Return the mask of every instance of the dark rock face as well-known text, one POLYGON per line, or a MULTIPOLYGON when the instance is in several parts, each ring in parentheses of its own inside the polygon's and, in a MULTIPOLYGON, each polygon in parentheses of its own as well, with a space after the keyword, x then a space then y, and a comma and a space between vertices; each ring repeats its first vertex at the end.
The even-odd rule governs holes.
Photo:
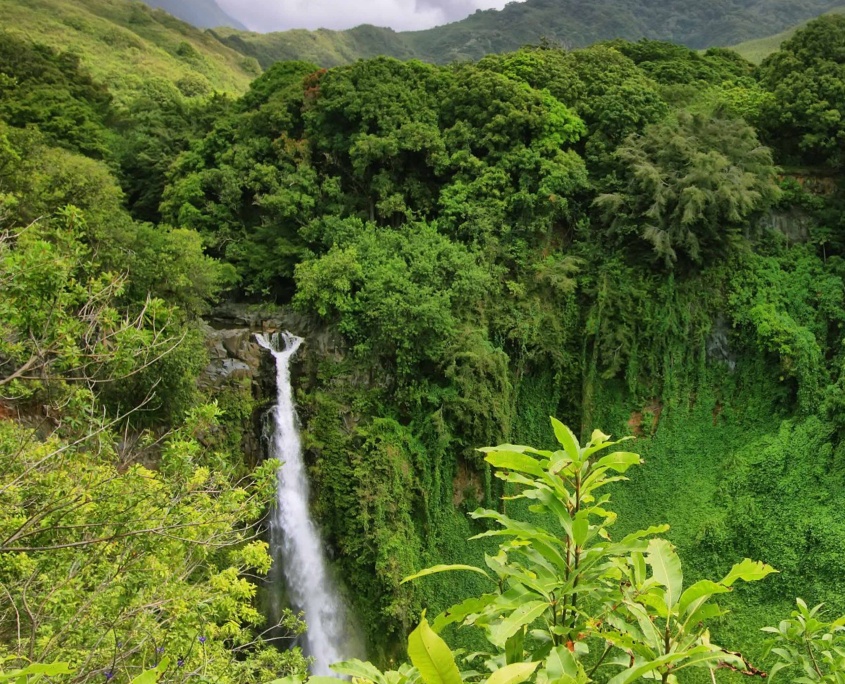
POLYGON ((321 359, 332 358, 341 359, 345 354, 343 340, 337 332, 288 308, 226 303, 216 308, 202 325, 210 362, 197 381, 201 388, 212 393, 233 390, 250 392, 255 406, 249 427, 245 425, 242 449, 247 462, 257 463, 264 457, 262 440, 263 416, 269 403, 276 395, 276 376, 274 360, 256 341, 256 334, 270 334, 281 331, 287 331, 305 339, 291 366, 295 386, 307 385, 313 379, 321 359))
POLYGON ((199 381, 200 386, 205 389, 219 387, 230 381, 246 379, 252 380, 259 366, 260 354, 251 332, 248 328, 216 330, 206 324, 203 331, 205 335, 210 362, 201 375, 199 381))
POLYGON ((285 329, 300 336, 307 337, 310 327, 306 318, 287 309, 253 307, 245 304, 227 303, 215 309, 204 325, 204 330, 210 362, 199 379, 200 387, 207 388, 219 387, 229 382, 247 379, 253 382, 256 398, 264 397, 265 393, 261 391, 262 379, 266 374, 262 364, 263 351, 255 339, 255 333, 270 333, 285 329))
POLYGON ((343 355, 343 341, 337 332, 287 307, 264 307, 234 303, 226 303, 214 309, 207 319, 204 328, 211 362, 200 377, 201 387, 216 387, 230 380, 248 378, 254 382, 261 382, 262 360, 266 355, 255 339, 255 333, 269 334, 283 330, 304 338, 303 350, 297 354, 301 359, 317 355, 321 357, 343 355))

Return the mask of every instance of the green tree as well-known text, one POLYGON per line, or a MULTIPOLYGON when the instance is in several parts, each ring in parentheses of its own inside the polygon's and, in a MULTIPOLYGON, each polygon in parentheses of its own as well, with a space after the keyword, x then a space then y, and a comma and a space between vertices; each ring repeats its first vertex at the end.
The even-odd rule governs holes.
POLYGON ((197 230, 207 241, 212 255, 226 258, 239 269, 246 291, 289 296, 294 266, 305 254, 305 246, 297 233, 315 218, 315 209, 321 197, 332 194, 331 184, 323 182, 311 166, 310 144, 302 138, 302 110, 306 91, 303 80, 317 68, 301 61, 279 65, 257 79, 243 101, 235 106, 236 112, 220 117, 210 134, 175 161, 161 204, 162 217, 172 225, 197 230))
POLYGON ((112 115, 111 96, 106 87, 93 81, 89 74, 80 66, 79 57, 69 53, 62 53, 43 45, 30 43, 4 31, 0 31, 0 118, 16 128, 35 124, 55 144, 99 158, 109 157, 109 134, 106 125, 112 115))
POLYGON ((121 114, 121 118, 115 126, 120 135, 115 143, 116 155, 120 168, 121 185, 126 195, 126 204, 136 219, 156 222, 160 220, 159 208, 167 179, 168 170, 178 155, 185 150, 192 139, 208 131, 197 131, 201 107, 186 100, 172 84, 164 79, 145 81, 138 95, 121 114))
MULTIPOLYGON (((126 276, 101 269, 87 242, 82 212, 69 205, 51 221, 0 230, 0 458, 0 589, 4 598, 0 612, 0 662, 69 663, 79 681, 131 677, 170 660, 155 673, 159 679, 178 681, 188 673, 227 678, 231 682, 261 682, 282 671, 303 672, 305 663, 298 649, 282 654, 264 638, 264 619, 254 605, 255 585, 244 576, 248 573, 266 574, 270 562, 265 543, 255 541, 255 528, 272 496, 276 469, 271 465, 239 481, 232 455, 203 446, 217 429, 220 412, 215 405, 197 405, 196 366, 204 356, 187 342, 191 337, 177 308, 157 298, 125 303, 126 276), (156 416, 156 431, 136 429, 156 416), (31 416, 31 420, 11 420, 14 415, 31 416)), ((293 634, 302 630, 298 618, 286 612, 282 626, 293 634)))
POLYGON ((461 314, 465 302, 480 299, 490 284, 490 277, 479 264, 477 255, 437 232, 433 226, 418 225, 408 230, 379 230, 374 226, 359 224, 360 228, 347 240, 338 244, 321 257, 302 262, 297 268, 298 291, 294 301, 299 306, 335 323, 361 354, 373 354, 390 365, 400 379, 410 381, 424 363, 442 363, 448 349, 462 333, 461 314))
POLYGON ((650 126, 642 135, 630 138, 616 153, 625 169, 621 190, 600 195, 596 200, 613 235, 629 245, 632 237, 638 237, 651 246, 654 256, 669 266, 682 259, 700 266, 732 249, 742 237, 745 225, 754 213, 768 208, 779 195, 771 152, 759 143, 753 128, 742 121, 680 111, 672 120, 650 126))
MULTIPOLYGON (((4 597, 0 611, 0 661, 67 662, 75 672, 75 681, 91 682, 114 677, 129 679, 157 664, 164 664, 157 681, 180 681, 188 673, 235 682, 263 682, 281 672, 303 672, 305 663, 298 649, 282 653, 263 638, 265 619, 254 606, 255 586, 244 573, 266 573, 271 562, 264 542, 250 540, 275 483, 275 469, 272 465, 236 483, 221 465, 221 455, 203 449, 198 436, 212 428, 219 413, 214 405, 196 409, 185 424, 164 439, 156 471, 139 463, 157 439, 152 435, 138 435, 134 444, 120 443, 109 422, 98 420, 93 396, 77 391, 71 400, 67 420, 44 442, 34 438, 31 430, 0 419, 0 584, 4 597)), ((292 636, 302 631, 302 624, 287 611, 281 625, 292 636)))
POLYGON ((662 119, 668 111, 655 83, 628 57, 614 47, 607 45, 597 45, 585 49, 568 52, 562 50, 525 48, 512 54, 485 57, 478 66, 499 71, 512 78, 526 82, 534 88, 548 90, 557 100, 571 108, 586 123, 587 131, 577 149, 582 151, 593 173, 602 174, 607 172, 613 150, 632 134, 641 132, 646 125, 662 119))
POLYGON ((822 16, 811 22, 783 44, 780 50, 766 59, 760 68, 760 80, 773 94, 773 99, 763 113, 763 124, 766 139, 785 153, 787 160, 813 165, 825 165, 839 170, 845 162, 842 151, 845 147, 845 126, 842 121, 845 114, 845 17, 838 15, 822 16))

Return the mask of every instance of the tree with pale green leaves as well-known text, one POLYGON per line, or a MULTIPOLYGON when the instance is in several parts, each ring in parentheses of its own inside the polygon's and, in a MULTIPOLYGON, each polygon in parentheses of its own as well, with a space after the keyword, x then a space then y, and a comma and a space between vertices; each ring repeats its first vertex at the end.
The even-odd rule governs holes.
POLYGON ((760 143, 753 128, 741 120, 681 111, 673 118, 647 127, 642 135, 632 136, 615 152, 623 168, 621 184, 598 196, 594 203, 601 212, 612 236, 628 246, 649 245, 654 258, 670 267, 680 261, 700 266, 725 255, 740 242, 753 216, 771 206, 780 195, 771 151, 760 143))

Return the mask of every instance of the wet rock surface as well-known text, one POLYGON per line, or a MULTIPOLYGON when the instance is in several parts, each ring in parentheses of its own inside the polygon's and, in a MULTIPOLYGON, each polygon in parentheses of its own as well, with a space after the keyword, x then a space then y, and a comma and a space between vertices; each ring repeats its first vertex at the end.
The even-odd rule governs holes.
POLYGON ((341 353, 342 343, 338 336, 325 327, 317 325, 313 320, 286 307, 271 307, 232 303, 225 303, 214 309, 206 319, 203 328, 210 361, 200 378, 200 386, 206 388, 218 387, 230 381, 248 379, 257 385, 255 394, 262 397, 267 393, 262 390, 268 371, 263 362, 265 354, 255 339, 255 333, 267 334, 286 330, 304 339, 304 351, 306 357, 311 354, 324 355, 341 353))
MULTIPOLYGON (((254 405, 249 425, 244 425, 244 440, 241 448, 248 462, 257 463, 265 457, 264 420, 269 404, 276 395, 276 370, 273 355, 257 343, 256 334, 271 335, 276 332, 286 331, 304 339, 301 347, 291 362, 290 373, 295 386, 306 391, 318 384, 318 370, 325 361, 342 361, 348 352, 339 333, 327 325, 294 311, 288 307, 262 306, 228 302, 215 308, 202 324, 209 360, 198 381, 199 387, 213 395, 232 391, 249 393, 254 405)), ((300 417, 304 423, 308 422, 307 408, 300 417)), ((366 385, 367 378, 357 378, 353 382, 366 385)))

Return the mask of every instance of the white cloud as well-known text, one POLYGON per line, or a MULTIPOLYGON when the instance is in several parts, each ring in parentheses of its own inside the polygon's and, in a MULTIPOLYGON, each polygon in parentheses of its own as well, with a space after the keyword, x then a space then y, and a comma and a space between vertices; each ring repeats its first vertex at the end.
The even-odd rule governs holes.
POLYGON ((412 30, 428 28, 460 19, 469 15, 477 9, 502 8, 508 0, 216 0, 223 9, 253 30, 263 32, 296 28, 314 29, 318 28, 343 29, 365 24, 388 26, 397 30, 412 30))

